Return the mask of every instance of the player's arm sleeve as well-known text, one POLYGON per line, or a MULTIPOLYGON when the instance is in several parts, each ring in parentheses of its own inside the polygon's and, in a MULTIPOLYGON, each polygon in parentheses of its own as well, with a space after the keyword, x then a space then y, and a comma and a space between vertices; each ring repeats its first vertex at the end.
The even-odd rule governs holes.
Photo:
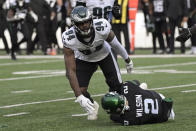
POLYGON ((66 48, 70 48, 71 50, 71 48, 67 40, 67 36, 65 32, 62 34, 62 42, 64 47, 66 48))
POLYGON ((114 51, 118 54, 125 60, 127 60, 129 58, 128 54, 125 49, 120 43, 114 34, 112 30, 111 31, 108 37, 112 37, 110 38, 112 39, 108 38, 107 42, 108 41, 114 51))

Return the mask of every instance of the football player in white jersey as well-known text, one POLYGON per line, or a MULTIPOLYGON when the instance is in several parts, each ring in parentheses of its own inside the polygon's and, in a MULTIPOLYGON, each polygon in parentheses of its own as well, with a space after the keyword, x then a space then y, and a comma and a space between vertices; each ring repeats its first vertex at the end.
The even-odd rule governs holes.
MULTIPOLYGON (((103 18, 109 21, 110 22, 112 21, 112 17, 113 15, 116 19, 120 19, 121 17, 121 11, 119 3, 118 5, 118 0, 76 0, 76 6, 80 6, 81 5, 87 7, 92 14, 94 19, 98 19, 103 18)), ((116 60, 117 60, 117 54, 112 48, 112 53, 113 53, 116 60)))
POLYGON ((73 26, 69 29, 65 31, 62 35, 64 47, 64 59, 66 67, 67 74, 68 80, 69 78, 70 85, 74 92, 76 97, 76 102, 79 102, 82 107, 88 112, 88 120, 96 120, 98 112, 99 105, 92 99, 87 91, 90 79, 95 71, 96 71, 99 65, 106 79, 106 83, 107 83, 109 87, 109 91, 115 91, 119 92, 122 85, 122 81, 119 67, 111 51, 111 47, 119 54, 120 54, 125 61, 128 74, 132 72, 133 66, 133 62, 129 57, 126 51, 123 47, 119 42, 111 29, 111 25, 107 20, 103 19, 92 19, 92 15, 86 7, 81 6, 77 6, 72 10, 71 17, 73 26), (107 45, 106 41, 109 43, 107 45))
POLYGON ((110 22, 112 18, 112 15, 117 19, 121 17, 121 13, 120 6, 118 4, 118 0, 77 0, 76 5, 76 6, 81 5, 87 7, 92 13, 94 18, 104 18, 108 20, 110 22))

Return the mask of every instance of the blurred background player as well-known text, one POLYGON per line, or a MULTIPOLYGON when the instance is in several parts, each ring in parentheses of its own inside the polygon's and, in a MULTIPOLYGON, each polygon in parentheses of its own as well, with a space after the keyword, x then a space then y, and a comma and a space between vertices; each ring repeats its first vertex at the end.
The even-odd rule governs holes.
POLYGON ((0 38, 2 38, 2 39, 6 53, 9 54, 10 52, 8 45, 7 40, 4 34, 4 32, 7 28, 6 13, 5 9, 3 7, 5 3, 5 0, 0 0, 0 38))
POLYGON ((155 26, 154 21, 152 15, 150 15, 150 8, 151 10, 149 0, 141 0, 140 2, 144 17, 145 28, 146 30, 146 35, 148 36, 150 32, 152 34, 153 54, 156 54, 157 53, 156 38, 157 38, 155 30, 155 26))
MULTIPOLYGON (((180 42, 185 42, 190 38, 195 37, 196 33, 196 24, 194 25, 190 28, 182 28, 180 29, 181 31, 180 35, 176 37, 176 40, 180 42)), ((196 54, 196 46, 192 46, 191 50, 192 52, 192 54, 196 54)))
MULTIPOLYGON (((174 39, 176 26, 177 27, 179 28, 184 27, 184 26, 188 19, 188 18, 187 1, 185 0, 165 0, 166 4, 167 16, 169 19, 170 36, 169 42, 170 48, 168 49, 170 49, 168 53, 170 54, 174 54, 175 52, 174 39)), ((185 53, 185 43, 181 43, 181 53, 185 53)))
POLYGON ((129 10, 128 4, 128 0, 118 0, 114 2, 119 2, 114 4, 114 5, 118 5, 119 3, 120 7, 121 16, 120 20, 118 17, 117 19, 114 17, 113 16, 112 23, 112 28, 118 40, 120 41, 122 40, 121 36, 121 32, 123 33, 124 37, 125 42, 124 40, 125 48, 126 50, 129 55, 133 53, 132 51, 131 53, 130 44, 131 46, 129 39, 129 33, 128 29, 129 15, 128 8, 129 10))
POLYGON ((171 98, 165 98, 163 95, 156 92, 155 91, 145 90, 147 87, 147 84, 144 83, 140 84, 139 81, 135 80, 133 81, 128 81, 123 84, 123 87, 119 95, 117 92, 110 92, 104 95, 101 100, 102 106, 105 111, 110 114, 110 119, 116 122, 126 126, 131 125, 138 125, 150 123, 159 123, 167 121, 169 117, 170 118, 174 120, 175 115, 172 108, 173 102, 171 98))
POLYGON ((51 42, 54 42, 56 45, 56 40, 55 36, 57 27, 56 17, 55 8, 56 0, 32 0, 31 2, 31 6, 32 10, 36 13, 38 17, 38 21, 35 27, 36 29, 37 38, 35 39, 37 40, 39 44, 37 45, 41 45, 41 49, 44 55, 46 55, 48 54, 47 51, 48 48, 51 48, 51 42), (56 25, 53 25, 54 24, 56 25))
POLYGON ((120 70, 116 61, 111 51, 111 47, 123 58, 126 64, 127 72, 130 74, 133 68, 133 63, 130 59, 126 51, 123 47, 119 42, 111 29, 110 23, 105 19, 93 19, 91 14, 89 10, 85 7, 81 6, 77 6, 72 10, 71 17, 73 26, 69 29, 65 31, 62 35, 64 47, 64 59, 66 67, 67 78, 69 79, 70 85, 74 92, 76 97, 76 101, 80 103, 80 104, 88 113, 88 120, 96 120, 98 112, 99 105, 93 100, 87 90, 91 78, 95 71, 100 67, 106 79, 106 82, 110 88, 109 91, 119 91, 121 87, 122 83, 121 75, 120 70), (108 43, 107 45, 106 40, 108 43))
POLYGON ((104 18, 110 22, 111 22, 112 18, 112 14, 115 18, 119 19, 121 16, 121 12, 120 7, 118 3, 118 0, 106 0, 108 1, 100 0, 77 0, 76 2, 76 6, 80 6, 79 5, 87 7, 92 13, 93 14, 93 18, 96 19, 104 18))
MULTIPOLYGON (((158 39, 160 50, 161 51, 157 52, 156 48, 154 48, 153 53, 157 53, 164 54, 166 50, 164 36, 163 37, 164 33, 166 37, 166 42, 168 46, 169 40, 168 32, 167 28, 168 30, 166 19, 166 5, 165 0, 149 0, 149 10, 150 18, 151 16, 155 25, 155 30, 154 32, 156 36, 154 36, 158 38, 158 39)), ((155 45, 154 45, 155 47, 157 46, 155 45)))
POLYGON ((149 15, 149 0, 140 0, 140 3, 141 7, 144 17, 144 22, 146 30, 146 31, 147 36, 149 32, 148 31, 147 26, 147 22, 149 15))
POLYGON ((11 52, 11 56, 14 61, 16 59, 15 52, 18 50, 19 46, 17 43, 18 42, 17 33, 19 31, 23 34, 24 38, 27 42, 27 45, 26 54, 31 54, 32 50, 32 42, 31 38, 32 34, 32 28, 30 28, 31 24, 31 22, 35 20, 35 14, 29 7, 29 0, 14 0, 10 1, 7 1, 7 13, 8 29, 10 34, 12 46, 11 52))
MULTIPOLYGON (((185 0, 187 1, 188 15, 188 23, 187 21, 188 25, 188 28, 191 28, 195 23, 196 25, 196 0, 185 0)), ((191 47, 190 51, 187 51, 186 54, 196 54, 196 35, 195 33, 191 34, 194 36, 192 37, 191 38, 191 47)))

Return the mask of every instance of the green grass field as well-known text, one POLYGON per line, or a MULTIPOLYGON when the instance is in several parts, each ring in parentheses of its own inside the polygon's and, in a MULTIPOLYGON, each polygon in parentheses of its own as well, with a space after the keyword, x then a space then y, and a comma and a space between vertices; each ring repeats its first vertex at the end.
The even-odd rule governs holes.
MULTIPOLYGON (((39 58, 28 58, 19 57, 17 61, 13 61, 9 59, 0 57, 0 131, 129 131, 186 131, 196 131, 196 56, 184 55, 186 56, 176 55, 171 56, 167 55, 160 56, 158 55, 133 55, 132 57, 134 64, 134 74, 126 74, 125 66, 123 60, 119 58, 118 60, 122 75, 123 81, 137 79, 148 84, 148 88, 155 90, 174 100, 174 109, 176 116, 174 121, 170 120, 168 122, 157 124, 152 124, 137 126, 132 126, 124 127, 118 124, 113 123, 109 118, 106 112, 100 106, 98 120, 94 121, 87 121, 87 116, 71 116, 73 115, 85 113, 78 103, 74 102, 75 98, 68 81, 65 77, 65 69, 63 57, 39 58)), ((100 104, 101 96, 107 92, 108 88, 105 82, 103 74, 98 70, 93 76, 89 87, 89 91, 95 100, 100 104)))

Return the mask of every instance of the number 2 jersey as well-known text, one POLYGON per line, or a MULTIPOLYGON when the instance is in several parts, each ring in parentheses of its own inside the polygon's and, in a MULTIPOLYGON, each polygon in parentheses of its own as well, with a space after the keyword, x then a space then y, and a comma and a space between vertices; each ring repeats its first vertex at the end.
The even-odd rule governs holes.
POLYGON ((172 102, 167 102, 163 100, 162 99, 160 95, 154 91, 146 90, 145 90, 141 88, 136 84, 133 83, 135 82, 125 82, 123 86, 122 95, 123 95, 127 98, 129 105, 129 109, 127 110, 125 110, 124 114, 120 115, 120 117, 119 117, 116 115, 111 115, 111 119, 117 122, 119 122, 123 124, 124 125, 138 125, 150 123, 158 123, 167 121, 172 107, 172 102))
POLYGON ((109 22, 107 20, 103 19, 94 19, 93 22, 93 26, 94 30, 92 34, 92 41, 88 42, 90 43, 84 43, 86 42, 82 41, 80 37, 77 37, 77 35, 75 31, 73 26, 62 34, 62 38, 64 46, 64 47, 69 48, 73 50, 75 54, 75 58, 85 61, 91 62, 95 62, 99 61, 103 59, 110 53, 111 49, 110 45, 105 41, 107 38, 111 30, 111 26, 109 22))

